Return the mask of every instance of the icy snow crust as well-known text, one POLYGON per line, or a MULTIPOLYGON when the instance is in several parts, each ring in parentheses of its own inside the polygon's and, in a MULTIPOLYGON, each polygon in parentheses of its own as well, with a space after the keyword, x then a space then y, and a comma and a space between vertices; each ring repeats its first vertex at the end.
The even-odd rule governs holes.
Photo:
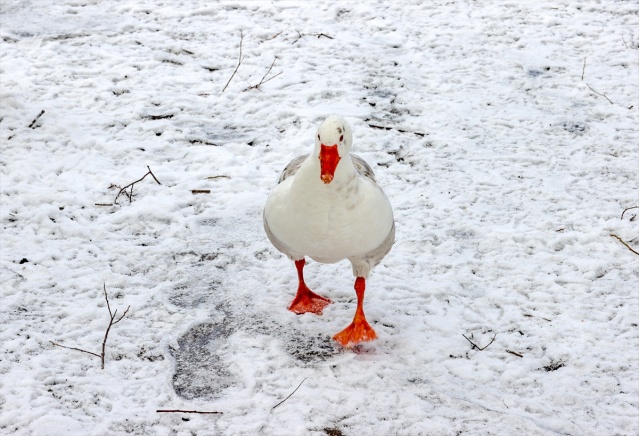
POLYGON ((0 433, 25 435, 188 434, 209 435, 377 435, 514 434, 631 435, 639 433, 638 308, 639 258, 609 234, 639 250, 639 209, 620 212, 638 204, 638 8, 635 2, 325 2, 4 1, 1 6, 1 186, 0 433), (329 337, 350 323, 356 305, 349 263, 307 266, 309 287, 335 301, 321 316, 297 316, 285 310, 297 287, 294 265, 271 246, 262 230, 261 213, 267 195, 287 161, 311 148, 315 127, 330 112, 346 116, 354 127, 354 151, 375 167, 377 178, 391 199, 397 221, 397 244, 367 282, 366 314, 381 339, 351 352, 338 349, 329 337), (53 346, 50 341, 99 353, 108 318, 103 282, 114 310, 132 309, 110 332, 104 371, 95 356, 53 346), (149 178, 135 185, 133 203, 122 196, 115 207, 94 205, 113 202, 118 189, 146 174, 148 164, 162 185, 149 178), (220 411, 223 415, 159 414, 157 409, 220 411), (241 31, 244 60, 224 94, 222 89, 237 65, 241 31), (274 79, 253 90, 275 58, 274 79), (305 380, 294 395, 275 409, 271 409, 305 380), (211 194, 192 195, 192 189, 211 189, 211 194))

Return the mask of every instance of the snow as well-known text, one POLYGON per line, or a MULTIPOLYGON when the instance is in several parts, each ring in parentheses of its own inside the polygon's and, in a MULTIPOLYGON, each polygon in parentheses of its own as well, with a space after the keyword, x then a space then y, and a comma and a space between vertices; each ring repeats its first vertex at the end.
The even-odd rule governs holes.
POLYGON ((632 2, 328 2, 194 2, 65 0, 58 2, 7 0, 0 5, 1 194, 0 434, 141 434, 416 435, 467 434, 639 434, 639 357, 638 300, 639 258, 610 234, 639 249, 639 209, 623 210, 639 204, 639 60, 639 7, 632 2), (324 266, 310 261, 305 273, 310 288, 334 301, 321 316, 293 314, 285 310, 297 287, 294 265, 270 245, 262 229, 262 207, 284 164, 310 149, 317 124, 330 112, 346 116, 354 129, 354 151, 369 162, 393 204, 397 223, 397 244, 368 280, 365 310, 380 339, 355 350, 342 351, 329 337, 349 324, 354 312, 353 276, 347 262, 324 266), (109 333, 104 371, 95 356, 54 346, 50 341, 99 353, 109 318, 102 285, 106 284, 112 310, 131 310, 109 333), (123 197, 110 207, 119 189, 147 174, 147 164, 161 184, 148 177, 135 185, 132 203, 123 197), (218 415, 155 412, 159 409, 219 411, 218 415), (221 92, 238 63, 240 32, 244 59, 225 92, 221 92), (269 81, 254 89, 276 58, 269 81), (210 189, 210 194, 191 194, 192 189, 210 189), (304 381, 294 395, 272 409, 304 381), (483 348, 475 350, 462 334, 483 348))

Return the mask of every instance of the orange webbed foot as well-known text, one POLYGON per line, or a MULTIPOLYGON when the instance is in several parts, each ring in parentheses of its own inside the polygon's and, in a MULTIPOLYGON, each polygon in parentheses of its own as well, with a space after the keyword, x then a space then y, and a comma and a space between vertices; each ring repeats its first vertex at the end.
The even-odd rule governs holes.
POLYGON ((299 283, 297 293, 294 299, 287 309, 297 314, 312 313, 321 315, 324 308, 332 302, 331 300, 316 294, 307 287, 304 281, 303 270, 305 263, 305 259, 301 259, 294 262, 298 273, 299 283))
POLYGON ((340 343, 343 346, 349 348, 362 342, 371 341, 377 338, 376 333, 366 320, 363 309, 363 304, 365 289, 365 278, 361 277, 357 277, 354 286, 358 299, 356 311, 353 321, 348 327, 333 337, 333 339, 340 343))
POLYGON ((301 285, 296 296, 287 309, 297 314, 312 313, 321 315, 324 308, 332 302, 331 300, 316 294, 304 285, 302 289, 301 285))
POLYGON ((333 339, 340 343, 344 347, 349 348, 362 342, 375 340, 377 336, 375 332, 365 319, 354 320, 349 326, 339 333, 334 336, 333 339))

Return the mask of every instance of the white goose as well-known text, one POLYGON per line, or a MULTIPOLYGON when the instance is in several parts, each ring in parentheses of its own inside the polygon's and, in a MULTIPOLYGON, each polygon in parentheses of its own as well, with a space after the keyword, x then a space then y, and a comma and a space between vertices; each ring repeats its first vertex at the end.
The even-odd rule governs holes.
POLYGON ((334 263, 347 258, 351 262, 356 279, 354 286, 358 299, 356 312, 352 323, 333 338, 345 347, 376 338, 376 334, 366 320, 363 310, 365 282, 372 268, 376 266, 391 249, 396 235, 392 209, 388 199, 376 182, 371 168, 360 157, 350 154, 353 134, 348 123, 342 117, 330 116, 318 128, 312 154, 297 157, 287 165, 280 176, 279 183, 272 191, 267 200, 264 212, 264 225, 267 236, 276 248, 294 261, 298 272, 299 284, 296 296, 288 308, 298 314, 309 312, 320 314, 331 301, 312 292, 305 284, 303 274, 305 255, 321 263, 334 263))

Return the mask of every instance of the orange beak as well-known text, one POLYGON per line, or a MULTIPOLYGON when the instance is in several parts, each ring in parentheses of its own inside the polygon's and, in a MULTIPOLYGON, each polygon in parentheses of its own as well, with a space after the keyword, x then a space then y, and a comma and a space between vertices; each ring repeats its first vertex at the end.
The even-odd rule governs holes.
POLYGON ((321 173, 320 177, 322 181, 326 184, 330 183, 333 179, 336 168, 341 158, 339 155, 337 145, 329 146, 322 144, 321 143, 321 147, 319 157, 321 169, 321 173))

